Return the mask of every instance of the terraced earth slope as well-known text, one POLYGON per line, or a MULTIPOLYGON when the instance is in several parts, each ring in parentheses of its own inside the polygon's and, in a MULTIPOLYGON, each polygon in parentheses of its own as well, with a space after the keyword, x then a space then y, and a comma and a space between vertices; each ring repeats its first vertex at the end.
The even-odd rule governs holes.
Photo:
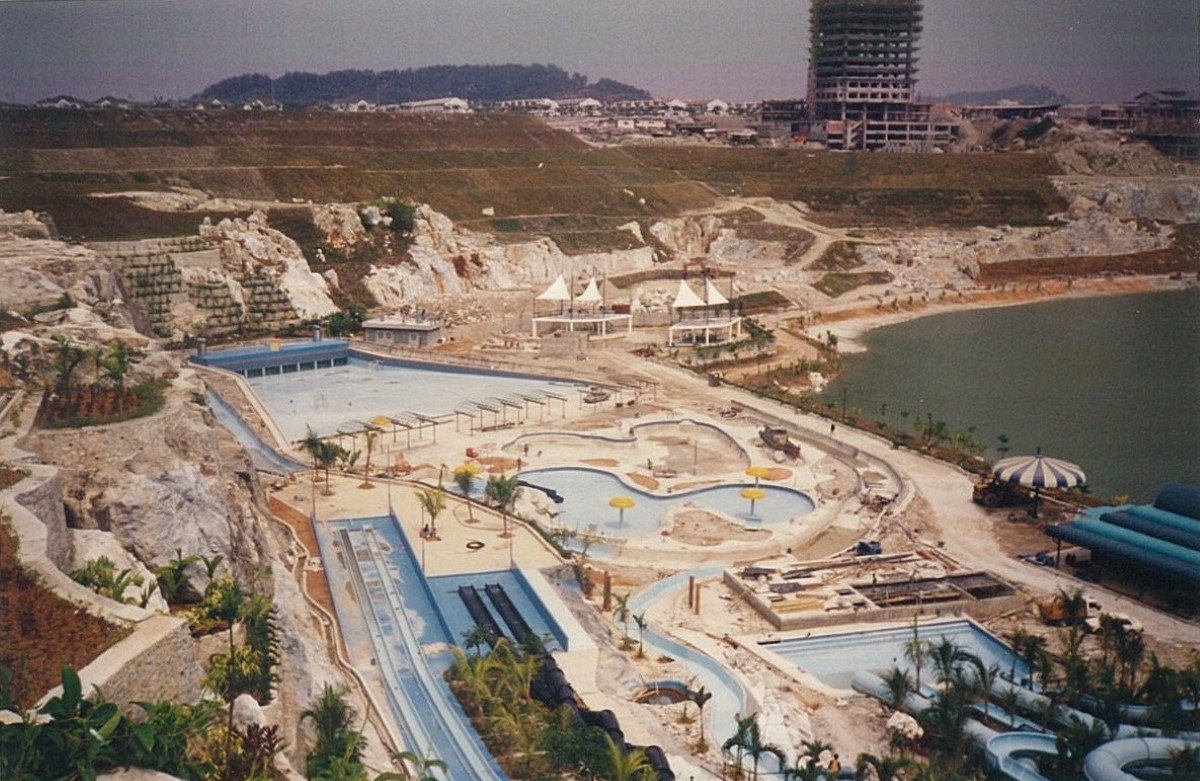
POLYGON ((427 203, 460 224, 515 239, 547 234, 570 253, 628 246, 629 234, 615 228, 632 220, 651 220, 714 206, 718 195, 766 196, 808 202, 817 221, 833 226, 941 226, 1044 223, 1048 214, 1061 209, 1049 178, 1059 170, 1051 157, 1039 155, 881 155, 696 145, 595 147, 529 117, 498 114, 455 116, 442 115, 152 110, 121 111, 0 109, 0 209, 49 212, 63 236, 96 240, 191 234, 201 218, 247 213, 250 201, 274 203, 277 212, 296 202, 360 202, 390 195, 427 203), (97 198, 95 194, 172 188, 194 188, 212 199, 186 212, 155 211, 123 197, 97 198))

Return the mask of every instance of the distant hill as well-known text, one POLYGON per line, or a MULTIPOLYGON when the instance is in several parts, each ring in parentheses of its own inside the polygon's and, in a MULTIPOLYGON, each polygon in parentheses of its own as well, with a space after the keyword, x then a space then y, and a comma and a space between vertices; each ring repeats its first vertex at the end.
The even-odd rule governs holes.
POLYGON ((1045 85, 1038 86, 1025 84, 996 90, 953 93, 939 98, 929 98, 933 102, 941 102, 965 105, 992 105, 1009 101, 1027 105, 1056 104, 1063 104, 1071 102, 1069 98, 1045 85))
POLYGON ((366 100, 379 105, 453 96, 480 102, 537 98, 591 97, 602 100, 637 100, 651 97, 647 91, 606 78, 593 82, 581 74, 567 72, 555 65, 499 65, 434 66, 400 71, 344 70, 322 74, 291 72, 275 79, 263 74, 246 74, 228 78, 207 87, 195 97, 204 100, 218 99, 228 103, 242 103, 254 100, 274 100, 286 105, 309 105, 366 100))

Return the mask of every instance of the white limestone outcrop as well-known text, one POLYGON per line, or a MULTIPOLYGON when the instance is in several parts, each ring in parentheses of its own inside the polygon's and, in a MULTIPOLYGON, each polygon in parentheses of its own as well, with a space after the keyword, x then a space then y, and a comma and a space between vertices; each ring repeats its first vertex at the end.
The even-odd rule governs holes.
MULTIPOLYGON (((320 318, 336 313, 338 309, 329 296, 326 280, 311 270, 296 242, 281 232, 268 226, 266 215, 257 210, 245 220, 225 218, 215 225, 207 221, 199 227, 201 237, 219 246, 221 267, 226 272, 241 278, 258 272, 270 276, 286 294, 296 312, 303 318, 320 318)), ((236 292, 236 281, 230 280, 231 292, 236 292)), ((234 299, 244 303, 244 297, 234 299)))

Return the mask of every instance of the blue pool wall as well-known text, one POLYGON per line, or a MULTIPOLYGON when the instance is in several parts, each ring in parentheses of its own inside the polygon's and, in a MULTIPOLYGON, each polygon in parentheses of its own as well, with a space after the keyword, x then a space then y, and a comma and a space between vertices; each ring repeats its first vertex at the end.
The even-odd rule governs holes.
POLYGON ((394 527, 401 544, 405 550, 405 554, 410 564, 414 566, 423 592, 437 618, 438 624, 444 635, 446 642, 457 645, 458 640, 453 634, 441 611, 437 607, 437 602, 432 591, 429 580, 421 570, 418 557, 411 545, 402 527, 394 509, 390 509, 387 518, 394 527))
POLYGON ((318 340, 295 340, 275 344, 263 343, 213 350, 190 356, 190 362, 198 365, 223 369, 237 373, 250 379, 345 365, 350 359, 393 367, 416 367, 452 374, 533 379, 582 385, 580 379, 429 361, 425 361, 382 355, 354 348, 348 339, 329 338, 318 340))

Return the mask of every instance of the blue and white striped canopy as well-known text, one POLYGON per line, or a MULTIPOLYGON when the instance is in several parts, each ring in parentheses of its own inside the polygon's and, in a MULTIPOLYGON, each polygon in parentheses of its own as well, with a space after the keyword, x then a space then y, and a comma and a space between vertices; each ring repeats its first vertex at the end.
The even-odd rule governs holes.
POLYGON ((1019 456, 1002 459, 993 466, 993 475, 1002 482, 1016 483, 1040 489, 1048 487, 1065 488, 1080 486, 1086 483, 1086 476, 1080 467, 1072 463, 1042 456, 1040 449, 1035 456, 1019 456))

